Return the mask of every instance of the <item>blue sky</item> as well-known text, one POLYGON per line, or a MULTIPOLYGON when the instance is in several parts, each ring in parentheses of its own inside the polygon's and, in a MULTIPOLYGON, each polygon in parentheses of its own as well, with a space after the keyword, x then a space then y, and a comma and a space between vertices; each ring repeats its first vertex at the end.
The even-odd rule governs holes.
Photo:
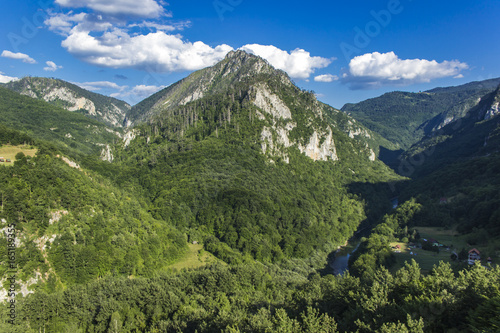
POLYGON ((28 75, 60 78, 96 92, 113 96, 134 104, 158 90, 179 80, 195 70, 210 66, 220 60, 231 50, 240 48, 263 57, 276 67, 285 70, 299 87, 316 92, 320 100, 338 108, 349 102, 356 102, 394 90, 419 91, 441 86, 451 86, 500 76, 500 52, 499 33, 500 1, 446 1, 409 0, 303 1, 219 0, 188 1, 138 0, 23 0, 0 4, 0 83, 28 75))

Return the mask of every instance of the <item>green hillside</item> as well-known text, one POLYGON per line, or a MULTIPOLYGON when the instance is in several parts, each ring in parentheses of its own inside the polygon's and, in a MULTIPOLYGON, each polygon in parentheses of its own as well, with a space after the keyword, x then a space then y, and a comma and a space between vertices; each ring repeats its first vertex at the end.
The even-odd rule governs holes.
MULTIPOLYGON (((367 187, 378 193, 382 211, 389 204, 387 194, 376 183, 398 178, 382 162, 369 159, 369 143, 363 136, 352 138, 346 133, 351 129, 360 129, 344 114, 318 102, 311 93, 303 91, 292 85, 282 73, 276 72, 267 64, 260 66, 261 71, 256 75, 248 75, 261 59, 241 53, 235 53, 213 68, 205 69, 201 75, 212 76, 212 71, 228 79, 232 86, 221 80, 202 97, 192 102, 175 106, 163 101, 164 108, 152 107, 151 111, 145 111, 147 123, 135 128, 136 137, 128 147, 115 147, 115 162, 130 170, 128 174, 117 176, 123 179, 134 173, 148 194, 154 216, 167 221, 181 230, 189 230, 194 235, 214 236, 232 248, 259 260, 273 262, 295 257, 305 258, 317 251, 328 251, 344 242, 370 214, 362 197, 350 192, 349 185, 353 183, 367 183, 367 187), (317 152, 303 153, 299 150, 316 135, 320 136, 318 145, 334 141, 335 152, 323 158, 320 147, 317 152), (290 109, 290 116, 274 115, 255 104, 262 90, 283 110, 290 109), (228 67, 227 63, 233 64, 229 75, 220 72, 219 66, 228 67), (333 122, 318 116, 324 113, 333 122), (217 92, 225 86, 225 93, 217 92), (269 137, 262 136, 269 130, 269 137)), ((180 91, 170 88, 163 92, 167 97, 152 96, 153 101, 171 98, 184 99, 182 83, 175 85, 180 91)), ((145 100, 141 105, 154 105, 145 100)))
POLYGON ((42 101, 21 95, 8 89, 0 87, 0 123, 11 128, 19 130, 27 134, 34 139, 41 139, 56 145, 59 149, 68 154, 75 155, 88 154, 100 152, 102 145, 111 143, 119 138, 118 133, 110 129, 103 124, 80 114, 69 112, 63 109, 42 101))

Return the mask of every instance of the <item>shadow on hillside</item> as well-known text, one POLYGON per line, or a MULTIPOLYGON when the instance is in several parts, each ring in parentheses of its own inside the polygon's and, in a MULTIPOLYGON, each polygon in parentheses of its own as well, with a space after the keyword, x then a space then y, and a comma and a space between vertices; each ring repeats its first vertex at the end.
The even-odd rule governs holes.
POLYGON ((403 149, 395 150, 391 150, 384 147, 380 146, 380 150, 378 158, 394 171, 397 172, 401 162, 400 162, 399 158, 400 156, 404 151, 403 149))
MULTIPOLYGON (((363 237, 368 237, 372 229, 382 217, 393 209, 393 204, 401 192, 408 184, 409 180, 401 180, 402 181, 372 183, 362 182, 354 182, 348 185, 348 192, 357 196, 359 200, 363 201, 365 204, 366 219, 361 222, 357 230, 348 242, 358 242, 363 237)), ((327 263, 324 268, 318 271, 322 275, 335 274, 331 264, 335 258, 335 250, 328 255, 327 263)))

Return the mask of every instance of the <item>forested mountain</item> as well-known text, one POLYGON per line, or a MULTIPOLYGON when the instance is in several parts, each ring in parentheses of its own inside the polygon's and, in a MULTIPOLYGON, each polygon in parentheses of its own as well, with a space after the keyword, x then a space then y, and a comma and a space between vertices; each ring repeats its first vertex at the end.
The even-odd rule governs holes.
POLYGON ((414 145, 403 154, 402 159, 411 164, 410 160, 423 160, 415 167, 418 174, 425 174, 452 163, 495 153, 499 152, 500 119, 498 116, 500 112, 499 106, 500 102, 500 86, 492 92, 485 95, 480 98, 480 102, 475 106, 468 109, 464 115, 433 132, 414 145))
MULTIPOLYGON (((397 267, 390 242, 415 240, 418 234, 413 228, 423 226, 453 227, 483 247, 486 237, 493 256, 497 249, 499 208, 497 134, 498 90, 492 93, 488 84, 404 96, 395 93, 396 102, 384 95, 388 105, 396 106, 401 99, 436 105, 447 111, 483 92, 480 99, 459 121, 436 127, 432 134, 408 151, 406 162, 412 164, 422 151, 432 166, 446 161, 447 167, 425 169, 425 162, 402 178, 377 159, 379 145, 393 150, 415 139, 414 130, 407 129, 408 138, 392 142, 367 128, 349 115, 317 101, 313 93, 297 88, 285 74, 258 57, 236 50, 215 66, 200 70, 134 106, 127 114, 125 136, 99 121, 0 87, 0 150, 18 151, 14 163, 0 165, 0 249, 1 301, 10 302, 9 287, 16 291, 14 320, 7 311, 0 311, 0 332, 400 332, 487 331, 498 327, 500 269, 442 263, 424 273, 414 261, 397 267), (327 261, 357 230, 364 235, 352 260, 351 274, 334 277, 327 261), (200 262, 206 251, 217 257, 216 262, 200 262), (399 195, 400 205, 392 209, 390 198, 399 195), (437 196, 451 198, 446 204, 439 203, 437 196), (36 156, 24 155, 23 150, 37 151, 36 156), (471 145, 455 154, 465 141, 471 145), (436 153, 425 155, 430 146, 436 153), (449 98, 439 101, 436 94, 449 98)), ((416 125, 429 120, 422 110, 416 125)))
MULTIPOLYGON (((114 146, 115 163, 135 167, 134 172, 149 195, 154 216, 168 221, 180 229, 212 236, 244 254, 263 261, 280 261, 280 258, 306 257, 318 250, 324 251, 345 241, 366 217, 367 212, 362 198, 350 193, 347 185, 354 183, 375 183, 395 177, 384 164, 376 160, 374 151, 369 147, 370 133, 343 113, 317 101, 311 92, 303 91, 293 85, 286 74, 273 68, 261 58, 239 51, 231 53, 219 64, 196 73, 139 104, 131 110, 136 118, 146 122, 135 127, 130 135, 136 137, 125 146, 114 146)), ((381 202, 387 199, 386 194, 380 193, 381 202)), ((378 186, 372 185, 372 190, 379 191, 378 186)))
POLYGON ((473 82, 458 87, 437 88, 424 92, 417 93, 401 92, 393 92, 355 104, 345 104, 341 110, 351 115, 371 130, 380 134, 403 150, 408 148, 425 136, 456 120, 465 115, 470 108, 476 106, 484 95, 495 90, 500 83, 500 78, 485 81, 473 82))
POLYGON ((427 225, 452 227, 456 226, 461 233, 470 234, 470 244, 485 243, 500 237, 500 195, 498 191, 500 180, 498 173, 500 166, 500 119, 499 114, 500 86, 495 91, 482 97, 480 103, 471 109, 461 118, 432 133, 432 135, 423 139, 404 153, 401 162, 404 168, 414 180, 404 189, 403 196, 407 198, 412 196, 419 197, 427 211, 425 221, 427 225), (440 204, 440 198, 445 198, 447 204, 440 204))
POLYGON ((0 119, 1 124, 26 133, 34 139, 40 139, 51 143, 65 153, 73 156, 78 155, 87 155, 93 153, 100 153, 103 147, 117 140, 120 140, 121 134, 111 129, 101 122, 96 121, 77 113, 71 112, 59 107, 56 107, 46 102, 21 95, 6 88, 0 87, 0 119))
POLYGON ((68 82, 57 79, 34 77, 26 77, 19 80, 10 82, 5 85, 9 89, 30 97, 46 101, 54 105, 71 111, 75 111, 83 114, 91 118, 115 127, 122 127, 126 112, 130 109, 130 105, 123 101, 110 97, 88 91, 68 82))

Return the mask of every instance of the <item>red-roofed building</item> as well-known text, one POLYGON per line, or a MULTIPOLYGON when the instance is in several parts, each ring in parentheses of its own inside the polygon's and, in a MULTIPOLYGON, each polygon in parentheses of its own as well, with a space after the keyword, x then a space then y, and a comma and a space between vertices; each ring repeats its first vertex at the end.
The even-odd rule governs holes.
POLYGON ((480 251, 474 248, 470 250, 468 254, 468 261, 469 265, 473 265, 476 261, 481 259, 480 256, 480 251))

